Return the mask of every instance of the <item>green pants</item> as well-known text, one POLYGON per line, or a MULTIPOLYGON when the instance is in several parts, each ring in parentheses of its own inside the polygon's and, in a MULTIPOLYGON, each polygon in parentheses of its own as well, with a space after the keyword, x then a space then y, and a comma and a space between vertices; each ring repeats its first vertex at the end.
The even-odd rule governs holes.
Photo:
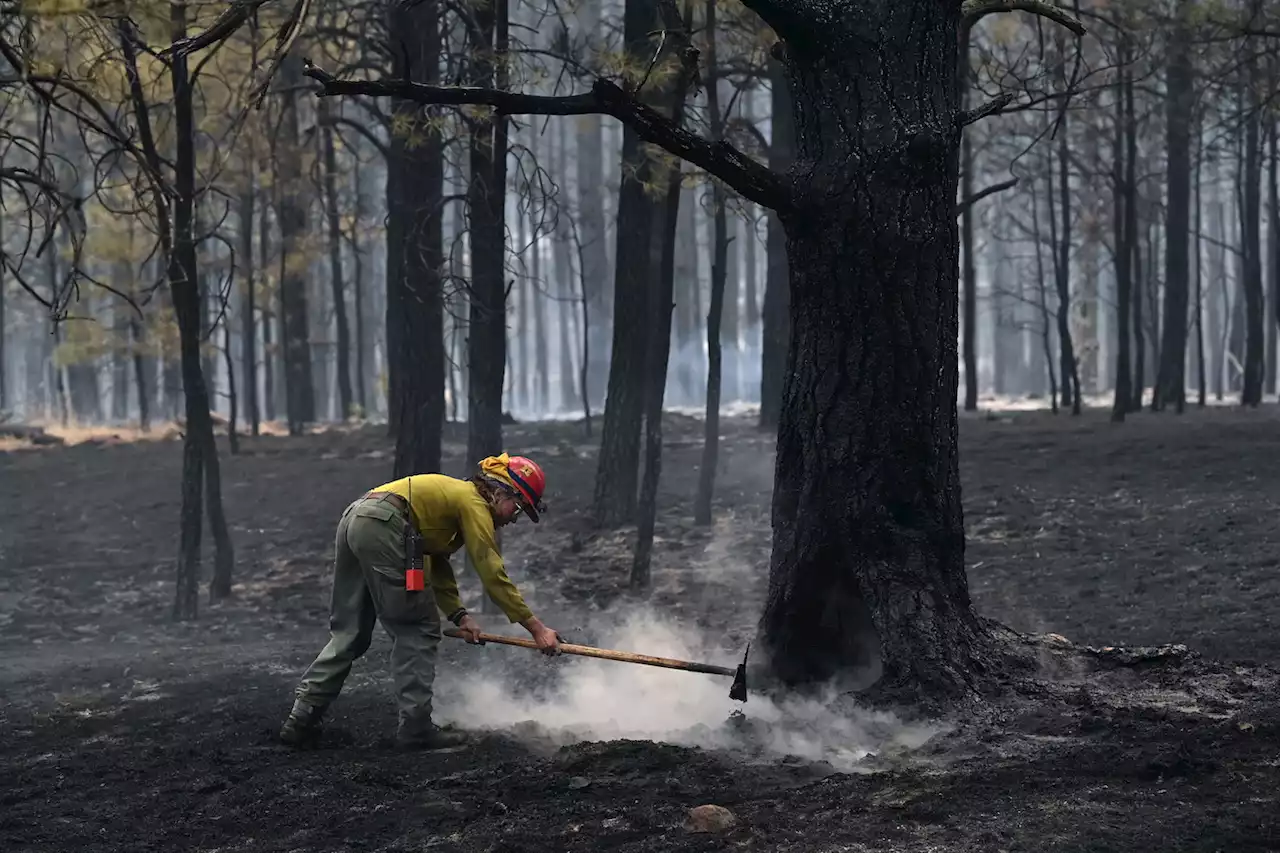
POLYGON ((302 678, 296 692, 297 700, 321 710, 338 696, 355 660, 365 654, 371 643, 376 618, 392 639, 391 667, 395 683, 400 725, 414 728, 430 723, 432 708, 432 688, 441 633, 440 617, 430 584, 422 591, 405 590, 404 514, 386 497, 358 499, 346 508, 337 527, 330 615, 330 639, 302 678))

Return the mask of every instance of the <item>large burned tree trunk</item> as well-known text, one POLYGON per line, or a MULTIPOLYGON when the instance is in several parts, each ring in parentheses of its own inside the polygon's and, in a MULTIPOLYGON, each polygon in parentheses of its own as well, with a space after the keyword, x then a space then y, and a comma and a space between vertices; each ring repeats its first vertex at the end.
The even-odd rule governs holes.
POLYGON ((788 237, 792 331, 777 444, 769 595, 759 628, 773 672, 786 683, 814 683, 838 676, 946 694, 960 692, 982 662, 986 637, 970 605, 964 562, 964 540, 957 449, 957 228, 954 210, 957 184, 953 153, 959 142, 957 63, 958 2, 874 2, 874 14, 849 14, 835 7, 796 49, 783 49, 796 111, 797 159, 791 171, 796 207, 783 218, 788 237))

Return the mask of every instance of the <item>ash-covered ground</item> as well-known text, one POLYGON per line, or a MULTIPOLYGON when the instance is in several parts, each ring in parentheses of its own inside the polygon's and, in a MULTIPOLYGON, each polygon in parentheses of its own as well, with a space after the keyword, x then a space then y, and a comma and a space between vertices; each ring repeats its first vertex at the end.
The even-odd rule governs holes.
MULTIPOLYGON (((992 703, 940 721, 855 709, 849 702, 754 695, 744 707, 728 700, 729 679, 445 641, 438 683, 438 717, 477 733, 473 749, 452 755, 402 755, 391 748, 395 717, 383 635, 355 669, 319 749, 295 753, 273 742, 298 674, 325 642, 329 563, 335 519, 352 497, 389 478, 390 447, 383 427, 243 440, 240 456, 223 455, 224 499, 236 546, 237 597, 188 624, 170 623, 180 457, 177 438, 134 441, 107 437, 63 447, 12 447, 0 459, 0 851, 652 851, 730 849, 793 851, 1280 851, 1280 532, 1279 412, 1274 408, 1137 415, 1118 427, 1097 411, 1076 419, 1033 412, 964 418, 961 428, 970 585, 979 612, 1027 635, 1006 638, 1040 660, 1040 672, 992 703), (723 832, 693 833, 683 826, 689 809, 709 803, 730 809, 737 823, 723 832)), ((652 593, 643 600, 625 594, 633 530, 594 534, 582 518, 591 500, 596 444, 574 423, 507 426, 506 445, 545 464, 552 508, 542 525, 517 524, 504 538, 511 572, 538 613, 570 641, 734 665, 751 637, 767 574, 772 441, 745 418, 726 421, 713 527, 691 523, 702 423, 669 415, 652 593)), ((447 471, 464 473, 462 427, 448 429, 447 471)), ((500 615, 482 614, 487 630, 523 635, 500 615)))

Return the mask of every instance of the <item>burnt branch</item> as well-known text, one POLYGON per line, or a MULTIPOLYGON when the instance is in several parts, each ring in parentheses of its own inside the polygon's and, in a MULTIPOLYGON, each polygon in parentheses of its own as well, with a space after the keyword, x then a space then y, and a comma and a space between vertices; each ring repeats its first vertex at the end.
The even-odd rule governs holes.
POLYGON ((171 56, 180 58, 200 49, 221 43, 232 36, 262 6, 272 0, 235 0, 217 19, 209 28, 196 35, 178 40, 158 53, 161 58, 171 56))
POLYGON ((1045 0, 964 0, 961 6, 964 26, 970 28, 987 15, 1017 11, 1023 11, 1043 17, 1061 25, 1080 37, 1085 36, 1086 30, 1080 21, 1059 7, 1045 0))
POLYGON ((499 115, 574 115, 607 114, 630 126, 643 139, 699 167, 723 181, 746 198, 771 209, 784 210, 791 206, 790 192, 781 176, 727 143, 710 141, 681 127, 652 108, 638 101, 614 83, 602 78, 596 80, 590 92, 564 96, 532 95, 489 88, 427 85, 403 80, 341 80, 317 67, 309 60, 304 60, 304 74, 322 84, 318 96, 362 95, 376 97, 396 97, 428 105, 471 105, 490 106, 499 115))
POLYGON ((1017 177, 987 187, 962 200, 956 205, 955 214, 958 217, 971 208, 980 201, 990 196, 1016 186, 1019 180, 1017 177))
POLYGON ((1016 95, 1012 93, 1003 93, 974 109, 961 112, 958 118, 958 126, 962 128, 993 115, 999 114, 1016 99, 1016 95))

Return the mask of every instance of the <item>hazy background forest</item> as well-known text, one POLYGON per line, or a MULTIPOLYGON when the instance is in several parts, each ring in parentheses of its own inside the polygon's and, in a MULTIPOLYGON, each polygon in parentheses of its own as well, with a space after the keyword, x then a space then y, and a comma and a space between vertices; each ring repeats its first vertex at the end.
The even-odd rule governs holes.
MULTIPOLYGON (((369 99, 311 97, 302 57, 341 77, 385 70, 413 33, 388 39, 384 5, 324 0, 252 110, 285 9, 263 4, 257 21, 190 59, 196 264, 202 361, 213 410, 251 432, 267 420, 303 424, 388 416, 388 322, 398 301, 387 277, 438 269, 443 282, 447 418, 466 419, 473 358, 467 347, 474 277, 499 278, 505 296, 506 364, 479 368, 502 372, 502 409, 520 419, 600 414, 604 404, 616 325, 641 335, 647 317, 625 307, 647 283, 618 260, 618 233, 642 238, 645 211, 619 210, 619 180, 639 167, 623 160, 621 125, 611 117, 512 118, 497 141, 505 153, 492 182, 477 182, 466 108, 434 109, 427 125, 369 99), (388 261, 388 244, 418 232, 424 198, 440 213, 418 268, 399 273, 388 261), (434 165, 401 197, 390 160, 434 165), (500 229, 471 233, 476 204, 503 211, 500 229)), ((966 128, 962 153, 962 403, 971 409, 984 396, 1051 398, 1067 409, 1080 399, 1114 392, 1124 407, 1173 405, 1184 397, 1255 402, 1276 388, 1277 272, 1277 3, 1077 3, 1090 35, 1081 41, 1039 17, 1004 15, 980 23, 969 44, 971 106, 1003 92, 1016 95, 1007 111, 966 128)), ((0 303, 0 408, 30 422, 140 424, 181 417, 179 344, 137 110, 148 111, 157 156, 168 165, 180 145, 174 79, 158 49, 211 23, 224 4, 138 5, 130 50, 106 7, 38 4, 4 9, 3 299, 0 303), (130 65, 137 67, 139 92, 129 94, 130 65)), ((759 403, 785 358, 786 309, 784 245, 766 213, 685 164, 673 258, 674 298, 665 404, 701 409, 707 398, 709 308, 719 302, 720 402, 759 403), (712 261, 723 252, 723 283, 712 261)), ((695 40, 715 62, 689 106, 688 122, 772 164, 786 164, 791 133, 772 93, 781 83, 768 58, 768 28, 735 4, 721 4, 711 46, 700 7, 695 40)), ((490 32, 502 85, 531 93, 562 93, 622 63, 620 2, 541 3, 516 0, 490 32)), ((439 80, 465 79, 477 64, 465 14, 444 13, 439 80)), ((641 174, 658 205, 658 172, 641 174)), ((619 381, 643 383, 643 370, 631 370, 619 381)))

